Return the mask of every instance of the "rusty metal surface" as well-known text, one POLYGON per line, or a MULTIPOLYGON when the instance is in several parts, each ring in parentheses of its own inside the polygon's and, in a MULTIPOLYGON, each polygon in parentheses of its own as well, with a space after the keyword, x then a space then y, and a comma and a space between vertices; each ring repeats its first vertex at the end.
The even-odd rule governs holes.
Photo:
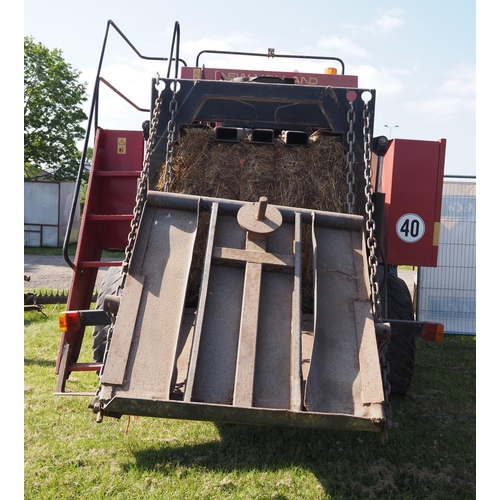
POLYGON ((174 210, 151 207, 145 211, 140 228, 141 237, 138 241, 132 257, 130 271, 125 284, 120 308, 101 380, 101 384, 116 384, 131 396, 155 398, 169 398, 175 366, 175 357, 184 309, 184 303, 197 226, 197 212, 174 210))
MULTIPOLYGON (((288 408, 290 404, 291 313, 294 275, 262 268, 267 259, 259 260, 260 251, 246 240, 246 233, 232 216, 220 216, 215 233, 214 251, 221 249, 210 270, 207 299, 198 349, 197 365, 194 374, 192 401, 247 406, 256 406, 288 408), (244 252, 249 263, 244 264, 244 252), (255 272, 261 276, 248 276, 255 272)), ((266 243, 267 255, 283 255, 288 257, 272 263, 282 268, 294 261, 293 252, 294 225, 284 224, 280 230, 269 236, 266 243)))
POLYGON ((253 400, 253 391, 256 355, 257 338, 259 318, 259 309, 262 274, 262 264, 251 262, 247 262, 245 270, 244 288, 238 345, 237 359, 233 400, 235 406, 251 407, 253 400))
POLYGON ((292 302, 291 349, 291 357, 290 370, 291 368, 290 409, 293 411, 298 411, 302 409, 302 383, 303 379, 302 368, 302 348, 301 344, 302 330, 302 263, 302 215, 297 213, 295 216, 295 226, 294 247, 293 251, 295 256, 294 271, 294 286, 292 302))
MULTIPOLYGON (((193 383, 192 401, 207 402, 221 404, 231 404, 233 395, 238 343, 244 280, 244 267, 239 267, 211 265, 202 329, 203 333, 200 338, 199 351, 193 383)), ((245 243, 245 232, 240 229, 234 217, 219 216, 214 236, 214 245, 220 247, 243 248, 245 243)))
MULTIPOLYGON (((172 193, 166 193, 155 191, 149 191, 147 196, 148 204, 160 207, 166 207, 185 210, 210 210, 213 202, 219 203, 219 212, 222 214, 236 216, 240 208, 248 203, 235 200, 213 198, 205 196, 201 196, 172 193)), ((312 219, 312 213, 314 216, 316 225, 340 229, 347 229, 359 231, 363 231, 365 226, 365 222, 362 216, 341 213, 336 213, 317 210, 313 210, 297 207, 291 207, 272 205, 280 211, 284 221, 294 222, 296 213, 301 214, 303 223, 310 224, 312 219)))
MULTIPOLYGON (((205 238, 206 252, 197 309, 185 310, 184 299, 195 241, 198 211, 193 211, 192 197, 173 208, 168 205, 169 195, 161 195, 158 203, 146 204, 108 355, 101 380, 100 399, 105 412, 179 418, 356 430, 379 430, 384 417, 381 404, 384 400, 368 288, 362 228, 352 219, 322 217, 313 227, 316 283, 315 316, 302 316, 301 309, 301 274, 302 224, 309 219, 315 221, 315 213, 304 215, 304 211, 278 218, 272 210, 273 230, 258 232, 267 212, 260 207, 244 208, 239 224, 238 210, 252 205, 239 202, 236 212, 232 201, 210 202, 212 214, 205 238), (261 218, 251 219, 254 208, 261 218)), ((183 197, 175 195, 176 203, 183 197)))
POLYGON ((314 413, 302 411, 298 412, 284 410, 253 408, 241 408, 232 406, 201 403, 187 403, 183 402, 135 398, 116 397, 105 405, 104 413, 108 412, 117 414, 191 420, 229 422, 247 424, 284 426, 302 428, 335 430, 380 432, 380 427, 370 419, 351 415, 319 413, 314 413))
MULTIPOLYGON (((193 325, 193 336, 190 357, 183 363, 182 357, 177 363, 188 367, 186 371, 186 375, 183 379, 183 375, 178 373, 178 379, 175 384, 180 388, 184 385, 184 401, 191 401, 192 397, 193 385, 199 353, 200 342, 206 307, 211 264, 210 259, 205 258, 201 277, 198 308, 197 312, 196 321, 193 325)), ((218 203, 213 203, 212 206, 206 244, 206 255, 213 255, 214 249, 214 238, 218 212, 218 203)))
POLYGON ((370 339, 376 342, 373 321, 366 325, 361 323, 362 318, 371 317, 371 305, 368 298, 366 260, 361 232, 342 230, 331 231, 323 227, 313 227, 314 248, 315 296, 315 318, 314 343, 306 389, 305 406, 311 412, 342 413, 368 417, 370 415, 368 403, 378 403, 384 400, 376 351, 360 350, 360 338, 366 344, 371 344, 370 339), (376 370, 367 370, 367 376, 361 377, 368 363, 377 365, 376 370), (375 401, 368 401, 362 395, 375 392, 375 401), (368 383, 374 385, 374 389, 369 388, 368 383))

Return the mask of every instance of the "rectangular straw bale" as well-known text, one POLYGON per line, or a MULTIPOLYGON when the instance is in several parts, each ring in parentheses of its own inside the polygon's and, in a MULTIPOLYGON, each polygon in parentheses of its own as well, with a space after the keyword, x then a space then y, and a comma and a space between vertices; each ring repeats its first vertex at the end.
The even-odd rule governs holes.
MULTIPOLYGON (((262 196, 267 196, 269 204, 345 213, 348 188, 346 177, 347 172, 345 152, 342 142, 338 137, 323 135, 312 137, 309 146, 285 145, 281 140, 271 144, 256 144, 245 140, 235 143, 214 141, 214 129, 188 128, 183 130, 178 141, 174 146, 174 158, 172 164, 172 180, 170 192, 256 202, 262 196)), ((310 312, 312 308, 313 298, 312 269, 312 252, 310 242, 310 227, 304 226, 303 267, 303 298, 304 310, 310 312)), ((200 221, 200 240, 195 246, 192 277, 188 298, 196 298, 199 286, 204 250, 204 222, 200 221)), ((158 170, 156 189, 162 191, 164 186, 165 163, 158 170)))

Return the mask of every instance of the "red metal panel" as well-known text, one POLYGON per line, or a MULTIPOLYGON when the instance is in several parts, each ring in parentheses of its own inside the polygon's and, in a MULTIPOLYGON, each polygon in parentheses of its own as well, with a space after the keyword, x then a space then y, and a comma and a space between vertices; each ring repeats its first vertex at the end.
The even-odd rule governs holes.
MULTIPOLYGON (((98 128, 94 145, 94 154, 89 179, 86 198, 74 262, 75 266, 70 286, 66 310, 89 310, 91 302, 99 266, 109 266, 111 263, 101 263, 102 251, 106 249, 118 249, 122 250, 126 248, 137 190, 137 180, 142 169, 144 146, 144 139, 142 131, 117 131, 98 128)), ((75 363, 78 357, 84 333, 84 328, 76 332, 67 332, 62 335, 56 370, 58 370, 63 345, 68 342, 71 346, 70 362, 75 363)), ((114 265, 120 265, 117 261, 114 265)))
MULTIPOLYGON (((91 174, 92 186, 89 180, 89 188, 86 205, 87 211, 83 218, 86 222, 86 216, 102 215, 100 216, 132 215, 137 191, 137 179, 142 168, 144 145, 144 140, 142 132, 134 131, 123 131, 99 129, 95 148, 91 174)), ((107 221, 104 216, 99 220, 89 221, 91 236, 102 249, 124 249, 127 244, 127 239, 130 228, 130 219, 121 221, 111 220, 107 221)), ((87 239, 87 234, 81 238, 91 244, 87 239)))
POLYGON ((444 166, 446 140, 442 139, 436 142, 400 139, 393 139, 384 158, 381 187, 378 189, 385 194, 384 231, 386 263, 394 265, 407 265, 433 267, 437 266, 437 261, 444 166))
POLYGON ((332 86, 350 88, 358 88, 358 76, 326 74, 304 73, 261 70, 220 69, 222 68, 205 68, 181 67, 181 78, 190 79, 223 80, 229 80, 234 78, 264 76, 276 76, 282 78, 294 78, 296 84, 307 85, 332 86))

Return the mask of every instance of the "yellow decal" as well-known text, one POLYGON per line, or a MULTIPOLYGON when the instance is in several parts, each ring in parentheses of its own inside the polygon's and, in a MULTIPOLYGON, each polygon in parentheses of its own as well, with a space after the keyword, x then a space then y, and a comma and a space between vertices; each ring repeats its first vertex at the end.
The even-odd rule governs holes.
POLYGON ((201 79, 202 73, 201 68, 194 68, 193 71, 193 79, 201 79))
POLYGON ((118 138, 117 154, 126 154, 126 138, 118 138))
POLYGON ((440 224, 439 222, 435 222, 434 225, 433 242, 433 246, 438 246, 439 242, 440 228, 440 224))

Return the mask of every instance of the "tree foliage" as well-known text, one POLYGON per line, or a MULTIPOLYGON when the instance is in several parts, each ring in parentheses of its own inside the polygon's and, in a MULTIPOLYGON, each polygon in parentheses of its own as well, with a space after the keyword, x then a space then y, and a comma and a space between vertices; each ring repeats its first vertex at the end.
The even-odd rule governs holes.
POLYGON ((88 118, 80 106, 87 100, 85 84, 79 82, 80 72, 74 69, 63 58, 59 49, 49 50, 40 43, 36 43, 32 37, 24 37, 24 179, 31 179, 37 176, 42 168, 49 168, 54 170, 53 176, 54 180, 75 180, 80 161, 80 154, 77 147, 77 142, 85 137, 85 130, 80 124, 88 118))

